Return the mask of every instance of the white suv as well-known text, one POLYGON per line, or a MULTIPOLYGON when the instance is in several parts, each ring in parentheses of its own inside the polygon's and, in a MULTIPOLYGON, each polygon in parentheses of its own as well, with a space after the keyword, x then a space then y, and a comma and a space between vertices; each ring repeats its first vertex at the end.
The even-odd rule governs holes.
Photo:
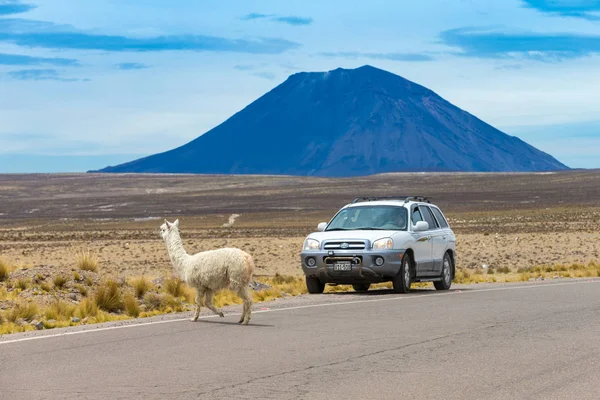
POLYGON ((326 284, 351 284, 356 291, 366 292, 372 283, 392 281, 395 292, 404 293, 409 291, 412 282, 432 281, 437 290, 449 290, 455 274, 455 236, 441 210, 424 197, 411 196, 407 197, 374 197, 358 198, 338 211, 329 223, 323 222, 318 225, 317 232, 312 233, 305 239, 301 256, 301 263, 309 293, 323 293, 326 284))

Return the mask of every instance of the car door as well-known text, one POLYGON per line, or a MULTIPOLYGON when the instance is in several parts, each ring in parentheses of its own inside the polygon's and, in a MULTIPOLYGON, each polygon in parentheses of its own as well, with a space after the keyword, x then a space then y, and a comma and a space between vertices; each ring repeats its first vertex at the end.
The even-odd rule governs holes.
POLYGON ((432 243, 429 231, 415 232, 414 228, 417 222, 421 221, 425 221, 421 212, 417 205, 413 205, 411 208, 411 214, 412 234, 415 241, 413 251, 415 260, 417 276, 425 276, 429 275, 432 251, 432 243))
POLYGON ((441 275, 442 271, 443 261, 444 254, 446 250, 447 237, 447 233, 445 229, 435 216, 434 207, 426 206, 422 212, 428 214, 435 224, 435 228, 430 230, 430 235, 432 238, 432 260, 430 272, 432 275, 437 276, 441 275))
POLYGON ((436 275, 436 257, 434 253, 435 249, 435 242, 440 239, 440 234, 439 227, 436 222, 431 212, 427 206, 421 205, 419 209, 424 221, 428 223, 430 229, 426 232, 430 246, 430 251, 429 258, 428 262, 424 266, 424 271, 425 275, 430 276, 436 275))

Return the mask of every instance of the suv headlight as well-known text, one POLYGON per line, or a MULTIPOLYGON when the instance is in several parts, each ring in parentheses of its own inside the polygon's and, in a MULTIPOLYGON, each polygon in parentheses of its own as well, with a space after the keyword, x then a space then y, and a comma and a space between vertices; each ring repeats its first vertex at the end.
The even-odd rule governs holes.
POLYGON ((373 242, 372 248, 381 250, 382 249, 393 249, 393 240, 390 238, 382 238, 373 242))
POLYGON ((309 239, 306 239, 303 246, 303 250, 318 250, 319 248, 320 243, 317 240, 308 238, 309 239))

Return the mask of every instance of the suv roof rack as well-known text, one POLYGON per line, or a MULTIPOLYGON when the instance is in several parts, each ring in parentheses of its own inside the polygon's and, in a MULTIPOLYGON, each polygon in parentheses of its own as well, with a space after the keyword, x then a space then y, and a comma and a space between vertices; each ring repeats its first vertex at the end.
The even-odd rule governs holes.
POLYGON ((358 197, 353 200, 352 204, 359 202, 375 201, 384 200, 403 200, 405 203, 412 200, 412 201, 425 202, 430 203, 429 198, 424 196, 388 196, 386 197, 358 197))

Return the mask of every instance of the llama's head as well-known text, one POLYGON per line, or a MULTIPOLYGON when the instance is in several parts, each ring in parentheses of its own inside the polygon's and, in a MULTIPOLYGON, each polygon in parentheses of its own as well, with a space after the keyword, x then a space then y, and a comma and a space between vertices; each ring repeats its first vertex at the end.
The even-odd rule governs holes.
POLYGON ((163 240, 167 240, 168 237, 174 233, 178 231, 179 224, 179 220, 177 219, 172 223, 171 223, 165 219, 165 221, 160 227, 160 236, 161 236, 163 240))

